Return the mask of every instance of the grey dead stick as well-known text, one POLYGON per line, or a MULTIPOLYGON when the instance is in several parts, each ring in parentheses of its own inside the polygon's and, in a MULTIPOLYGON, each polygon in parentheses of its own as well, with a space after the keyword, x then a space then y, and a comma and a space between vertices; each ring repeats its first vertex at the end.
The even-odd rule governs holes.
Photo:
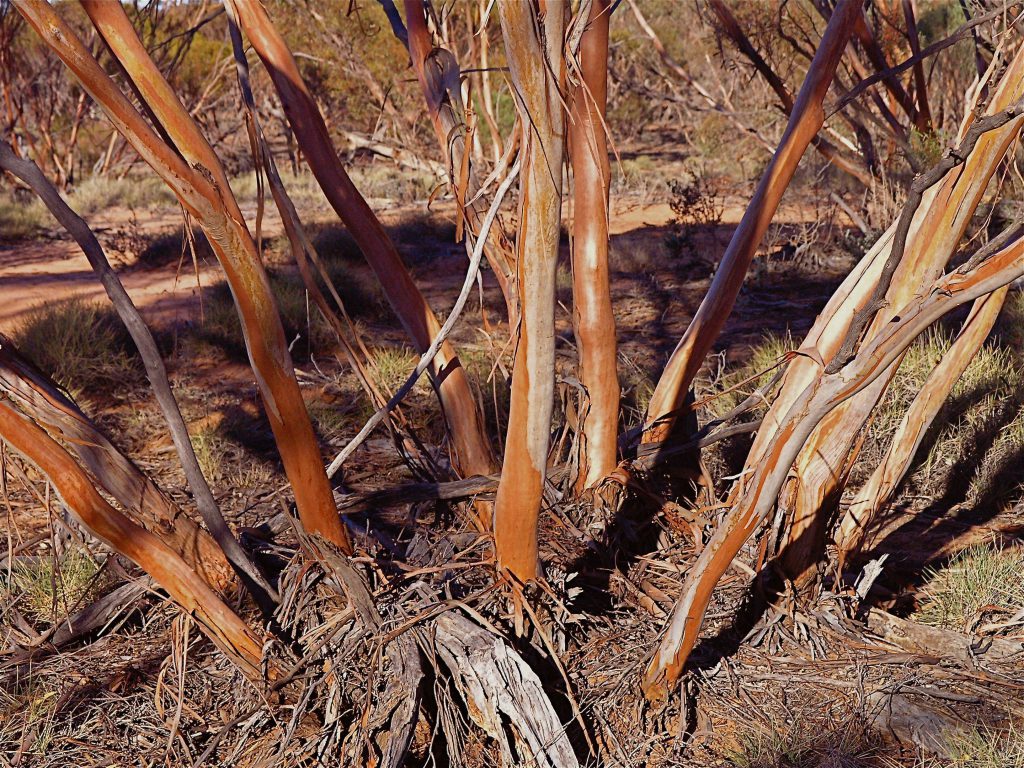
POLYGON ((397 768, 404 764, 414 735, 422 697, 422 682, 425 677, 422 657, 416 643, 417 628, 388 639, 383 631, 384 621, 368 583, 347 557, 322 538, 308 535, 297 520, 290 519, 302 546, 320 562, 329 576, 328 584, 346 599, 365 630, 383 639, 383 652, 392 667, 385 691, 377 698, 376 712, 368 719, 369 727, 379 735, 388 734, 383 745, 380 764, 383 768, 397 768))
POLYGON ((551 702, 539 676, 514 649, 501 638, 486 631, 460 613, 453 611, 437 616, 433 641, 439 658, 449 670, 453 684, 465 700, 470 718, 500 745, 505 766, 517 764, 514 755, 520 755, 523 763, 543 768, 579 768, 580 764, 562 721, 551 702))
POLYGON ((9 143, 0 140, 0 169, 8 171, 28 185, 43 202, 51 213, 75 240, 85 255, 138 349, 198 509, 211 534, 240 578, 266 615, 272 615, 277 598, 277 593, 260 573, 230 530, 219 509, 199 465, 184 421, 168 380, 165 366, 149 329, 106 257, 101 245, 85 221, 69 207, 43 173, 32 161, 17 157, 9 143))

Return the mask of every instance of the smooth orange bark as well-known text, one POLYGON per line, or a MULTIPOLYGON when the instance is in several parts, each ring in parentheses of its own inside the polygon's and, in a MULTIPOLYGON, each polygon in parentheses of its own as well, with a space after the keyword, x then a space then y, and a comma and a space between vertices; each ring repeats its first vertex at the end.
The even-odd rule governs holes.
POLYGON ((185 612, 196 620, 210 639, 253 681, 260 681, 262 653, 260 644, 252 631, 212 590, 188 565, 179 554, 153 534, 110 506, 95 489, 83 471, 67 452, 39 427, 13 409, 6 401, 0 400, 0 436, 16 451, 37 467, 47 478, 68 508, 91 534, 141 567, 175 600, 185 612))
POLYGON ((570 157, 573 179, 573 229, 572 250, 574 327, 579 361, 579 377, 585 391, 580 417, 577 492, 594 486, 611 472, 617 464, 620 387, 617 374, 617 344, 608 268, 609 190, 610 172, 605 122, 610 5, 608 0, 594 0, 580 43, 580 82, 572 90, 568 129, 570 157))
POLYGON ((18 0, 16 8, 76 77, 137 152, 163 178, 204 229, 228 280, 242 324, 246 345, 272 430, 296 499, 297 510, 308 531, 320 534, 348 552, 352 547, 338 515, 313 430, 295 377, 280 321, 263 266, 229 188, 220 181, 225 175, 192 121, 139 43, 119 4, 91 3, 100 25, 110 34, 112 48, 122 59, 137 88, 181 152, 197 152, 191 165, 158 137, 51 6, 42 0, 18 0))
POLYGON ((499 0, 498 7, 510 72, 523 129, 522 163, 516 248, 521 317, 513 369, 511 398, 504 459, 495 505, 495 541, 499 568, 506 570, 522 582, 537 578, 539 571, 537 528, 544 487, 554 393, 554 321, 555 279, 560 229, 565 120, 559 82, 562 72, 565 3, 548 1, 540 12, 532 4, 514 0, 499 0))
POLYGON ((718 337, 732 309, 752 260, 805 151, 823 124, 824 118, 823 104, 848 41, 862 13, 858 0, 844 0, 835 9, 793 108, 786 130, 722 258, 709 290, 674 351, 659 380, 647 410, 645 442, 661 442, 668 436, 693 380, 718 337))
MULTIPOLYGON (((336 153, 317 105, 306 87, 293 56, 259 0, 229 0, 244 31, 271 77, 298 143, 329 202, 351 233, 377 277, 391 306, 419 352, 426 351, 440 328, 437 318, 416 286, 396 249, 371 209, 350 180, 336 153)), ((496 463, 467 377, 452 346, 446 342, 435 357, 430 370, 436 385, 452 440, 453 463, 462 476, 493 473, 496 463)))

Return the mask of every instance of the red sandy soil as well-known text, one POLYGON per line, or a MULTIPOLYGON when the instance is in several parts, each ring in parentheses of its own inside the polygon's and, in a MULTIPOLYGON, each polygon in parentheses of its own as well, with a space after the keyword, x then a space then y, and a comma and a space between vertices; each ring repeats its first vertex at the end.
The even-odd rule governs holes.
MULTIPOLYGON (((188 253, 180 263, 151 268, 130 267, 136 256, 132 250, 148 239, 181 229, 180 212, 171 209, 141 212, 135 217, 126 209, 113 209, 88 218, 88 222, 106 249, 108 257, 119 269, 120 276, 132 298, 149 321, 158 325, 167 326, 195 316, 200 291, 197 284, 205 286, 222 278, 219 269, 214 263, 193 264, 188 253)), ((104 300, 104 292, 78 246, 62 231, 53 229, 43 238, 5 243, 0 239, 0 331, 11 332, 27 311, 39 305, 74 298, 104 300)), ((611 235, 616 236, 647 228, 662 228, 672 221, 673 213, 667 203, 647 205, 624 202, 617 205, 611 224, 611 235)), ((268 210, 263 223, 263 235, 273 237, 281 234, 280 221, 275 212, 268 210)), ((800 221, 806 219, 806 209, 795 205, 780 212, 779 221, 800 221)), ((393 209, 385 219, 424 214, 424 206, 420 204, 393 209)), ((739 205, 728 205, 721 224, 735 226, 744 211, 739 205)), ((250 224, 255 216, 255 210, 242 210, 250 224)))

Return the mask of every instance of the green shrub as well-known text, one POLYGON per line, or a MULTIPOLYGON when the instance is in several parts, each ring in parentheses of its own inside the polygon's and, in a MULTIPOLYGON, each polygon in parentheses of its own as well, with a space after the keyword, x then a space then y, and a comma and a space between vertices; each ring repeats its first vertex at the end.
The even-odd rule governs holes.
POLYGON ((948 138, 940 132, 932 131, 923 132, 912 126, 909 138, 910 149, 918 163, 924 168, 928 168, 936 164, 940 159, 948 143, 948 138))
POLYGON ((140 371, 137 355, 130 337, 113 309, 77 300, 42 306, 32 309, 13 335, 16 347, 40 369, 72 393, 94 391, 101 387, 135 381, 140 371))

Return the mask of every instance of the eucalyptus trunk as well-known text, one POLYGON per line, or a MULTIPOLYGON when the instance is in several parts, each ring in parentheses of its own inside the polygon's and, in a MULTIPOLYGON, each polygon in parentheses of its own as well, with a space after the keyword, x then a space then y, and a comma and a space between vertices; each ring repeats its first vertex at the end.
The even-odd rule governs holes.
POLYGON ((203 228, 227 278, 242 325, 247 351, 302 522, 311 533, 319 533, 346 551, 351 551, 350 541, 338 515, 317 443, 295 376, 284 333, 263 265, 215 154, 143 48, 119 3, 87 2, 83 5, 128 75, 141 101, 146 104, 172 145, 159 137, 87 50, 78 37, 49 4, 40 0, 18 0, 15 5, 40 37, 67 66, 139 155, 159 174, 203 228))
MULTIPOLYGON (((385 295, 416 348, 421 354, 428 349, 441 327, 434 313, 416 286, 395 247, 378 220, 345 171, 331 141, 322 116, 299 71, 293 56, 259 0, 229 0, 236 18, 270 75, 297 141, 329 203, 349 230, 377 277, 385 295)), ((453 461, 457 471, 464 476, 493 473, 496 463, 469 380, 452 346, 446 341, 432 361, 430 370, 451 436, 453 461)))
MULTIPOLYGON (((896 314, 894 310, 940 274, 954 254, 996 170, 1020 132, 1023 118, 1017 117, 981 135, 963 163, 923 196, 906 239, 901 259, 886 290, 883 303, 864 330, 862 336, 868 340, 881 332, 896 314)), ((895 365, 863 392, 828 415, 810 438, 795 463, 792 485, 783 495, 784 509, 790 522, 783 540, 784 574, 804 591, 816 582, 816 565, 822 554, 828 527, 834 518, 849 470, 857 455, 857 441, 868 418, 899 367, 895 365)), ((994 116, 1017 103, 1024 95, 1024 49, 1020 49, 1008 65, 988 105, 987 113, 994 116)), ((960 135, 964 137, 977 116, 969 108, 960 135)), ((747 467, 754 466, 760 459, 753 448, 748 458, 747 467)), ((826 365, 832 362, 823 349, 818 348, 826 365)))
POLYGON ((577 492, 593 487, 612 472, 616 466, 620 387, 617 374, 616 330, 611 298, 608 263, 610 171, 605 121, 608 72, 608 39, 611 8, 608 0, 593 0, 580 42, 578 83, 571 92, 568 134, 572 173, 573 225, 572 234, 573 312, 579 364, 579 377, 584 389, 580 411, 577 492))
POLYGON ((724 254, 708 291, 665 367, 653 393, 646 413, 644 443, 662 443, 669 435, 695 377, 719 336, 733 307, 754 256, 806 149, 814 139, 824 122, 823 104, 848 41, 862 13, 859 0, 841 0, 833 13, 794 105, 784 134, 724 254))
POLYGON ((561 89, 566 3, 554 0, 535 5, 518 0, 497 1, 512 86, 516 97, 522 134, 518 232, 516 242, 517 281, 521 311, 513 368, 511 398, 503 465, 495 505, 495 542, 499 568, 506 570, 522 582, 539 576, 537 524, 544 491, 554 395, 555 340, 554 329, 555 285, 560 229, 565 123, 561 89))

